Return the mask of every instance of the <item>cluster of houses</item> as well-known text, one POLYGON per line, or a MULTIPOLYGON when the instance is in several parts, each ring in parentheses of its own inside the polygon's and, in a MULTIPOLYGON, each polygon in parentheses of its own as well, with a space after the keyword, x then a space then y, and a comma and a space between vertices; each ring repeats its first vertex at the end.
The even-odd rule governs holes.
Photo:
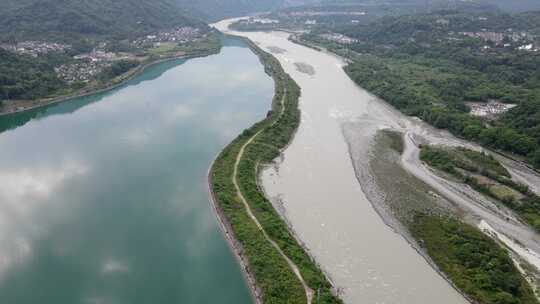
MULTIPOLYGON (((480 39, 482 41, 491 43, 492 45, 487 44, 482 48, 485 50, 491 49, 493 44, 497 47, 512 48, 527 51, 540 51, 540 43, 535 36, 523 31, 517 31, 511 28, 509 28, 503 31, 490 31, 486 29, 472 32, 470 31, 454 33, 452 30, 449 34, 451 40, 460 40, 459 36, 464 37, 462 36, 480 39)), ((443 18, 436 19, 437 24, 446 27, 450 25, 450 20, 443 18)), ((478 20, 485 21, 489 19, 486 17, 478 17, 478 20)))
MULTIPOLYGON (((79 82, 88 83, 98 75, 105 68, 111 65, 114 61, 130 59, 135 59, 135 56, 131 54, 122 54, 105 51, 103 45, 90 52, 73 56, 74 62, 60 66, 55 69, 59 77, 68 83, 74 83, 79 82)), ((179 43, 184 43, 196 40, 204 36, 198 28, 190 27, 179 27, 169 30, 160 32, 144 36, 132 41, 132 45, 136 48, 148 48, 157 47, 162 43, 170 42, 179 43)))
POLYGON ((506 112, 517 105, 513 104, 509 104, 503 103, 493 100, 486 103, 480 102, 467 102, 467 106, 471 109, 470 114, 474 116, 483 117, 493 119, 499 115, 506 112))
POLYGON ((489 31, 471 32, 460 32, 459 34, 474 38, 479 38, 485 41, 489 41, 493 42, 497 44, 501 44, 507 41, 511 41, 516 42, 526 40, 534 40, 528 33, 524 32, 515 32, 510 29, 506 32, 493 32, 489 31))
POLYGON ((321 34, 320 37, 327 40, 342 44, 352 44, 360 42, 358 40, 339 33, 328 33, 326 34, 321 34))
POLYGON ((25 41, 12 44, 0 44, 0 48, 9 51, 22 55, 28 55, 36 58, 41 55, 44 55, 51 52, 64 52, 72 47, 65 44, 50 42, 29 41, 25 41))
POLYGON ((141 37, 133 41, 132 44, 136 47, 142 48, 147 47, 158 46, 162 43, 172 42, 179 43, 184 43, 192 41, 202 37, 203 36, 200 29, 192 27, 178 27, 173 29, 141 37))
MULTIPOLYGON (((105 68, 112 65, 114 61, 126 59, 134 59, 135 56, 130 54, 122 54, 105 51, 107 43, 102 43, 91 52, 77 55, 72 58, 73 60, 55 68, 58 77, 70 84, 80 82, 87 83, 94 79, 105 68)), ((190 27, 180 27, 154 34, 144 36, 132 41, 132 45, 137 48, 146 48, 159 46, 160 43, 167 42, 183 43, 196 40, 204 36, 198 28, 190 27)), ((24 54, 36 57, 53 52, 65 52, 72 47, 69 45, 52 42, 26 41, 13 44, 0 44, 0 48, 19 54, 24 54)))
POLYGON ((65 81, 69 84, 77 83, 78 82, 87 83, 94 79, 104 68, 112 64, 109 62, 83 61, 82 61, 69 64, 65 64, 55 68, 56 73, 59 78, 65 81))
MULTIPOLYGON (((477 38, 487 42, 495 43, 494 44, 499 47, 513 47, 525 51, 533 51, 535 52, 540 50, 540 43, 537 42, 534 37, 525 32, 515 32, 509 29, 505 32, 493 32, 489 31, 471 32, 461 32, 458 34, 465 36, 473 38, 477 38)), ((483 49, 490 49, 491 47, 487 44, 483 49)))
POLYGON ((55 68, 58 77, 70 84, 78 82, 87 83, 93 79, 105 68, 111 66, 114 61, 122 60, 135 59, 134 55, 109 52, 103 50, 95 49, 91 52, 77 55, 72 58, 76 61, 71 63, 65 64, 55 68))
POLYGON ((309 10, 305 11, 300 11, 286 12, 280 13, 281 16, 292 17, 306 17, 329 16, 364 16, 368 14, 364 11, 316 11, 309 10))
POLYGON ((110 61, 115 59, 118 57, 116 53, 103 51, 104 50, 94 49, 92 52, 88 53, 80 54, 73 57, 73 59, 78 60, 83 60, 93 62, 110 61))

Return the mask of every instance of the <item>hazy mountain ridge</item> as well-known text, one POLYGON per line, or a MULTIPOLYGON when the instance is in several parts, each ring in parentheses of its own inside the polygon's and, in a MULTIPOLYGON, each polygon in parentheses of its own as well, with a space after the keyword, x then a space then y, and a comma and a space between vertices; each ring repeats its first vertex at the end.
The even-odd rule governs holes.
POLYGON ((320 1, 310 1, 313 3, 319 2, 325 4, 355 4, 378 5, 385 4, 390 5, 395 4, 430 7, 440 7, 441 5, 456 6, 460 6, 464 4, 490 5, 509 12, 521 12, 540 9, 540 1, 536 0, 380 0, 382 1, 374 0, 322 0, 320 1))
POLYGON ((493 148, 527 157, 531 164, 540 169, 540 74, 537 68, 540 64, 540 55, 537 51, 540 45, 540 11, 535 11, 513 14, 497 12, 472 13, 460 11, 447 10, 424 14, 385 17, 366 25, 350 25, 326 29, 355 39, 346 48, 363 55, 355 57, 356 62, 348 67, 348 72, 357 83, 409 115, 417 116, 438 128, 447 129, 457 135, 493 148), (469 102, 488 102, 494 100, 517 105, 500 115, 498 119, 486 123, 484 119, 470 114, 469 102))
POLYGON ((430 13, 399 16, 391 16, 383 18, 366 26, 357 26, 351 25, 343 29, 348 35, 360 39, 367 39, 381 43, 387 43, 391 44, 400 43, 407 43, 412 38, 419 39, 423 36, 427 35, 433 37, 440 35, 446 36, 449 31, 462 32, 491 31, 504 32, 510 29, 514 31, 526 31, 533 34, 540 33, 540 11, 533 11, 515 14, 510 14, 499 12, 465 13, 458 11, 447 10, 430 13))
POLYGON ((201 17, 208 21, 215 21, 230 17, 244 16, 252 13, 272 11, 273 10, 285 7, 307 4, 320 3, 316 0, 202 0, 198 1, 186 0, 176 0, 178 5, 182 8, 195 12, 201 17))
POLYGON ((90 0, 86 1, 72 0, 27 0, 23 3, 16 3, 8 1, 0 6, 0 28, 4 29, 0 36, 3 40, 10 39, 43 39, 43 37, 62 37, 60 38, 83 36, 105 36, 116 37, 135 36, 139 34, 180 25, 190 25, 200 27, 205 27, 203 23, 189 16, 172 2, 168 0, 90 0))

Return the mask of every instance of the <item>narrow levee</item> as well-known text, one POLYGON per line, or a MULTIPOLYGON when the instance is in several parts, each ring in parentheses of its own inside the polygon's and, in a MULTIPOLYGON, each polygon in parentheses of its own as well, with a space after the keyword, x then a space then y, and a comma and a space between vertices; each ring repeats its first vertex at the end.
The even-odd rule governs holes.
POLYGON ((274 78, 276 89, 272 109, 266 119, 246 130, 222 151, 211 168, 210 177, 211 188, 217 213, 224 225, 234 250, 239 257, 250 282, 255 282, 252 287, 256 302, 281 303, 315 303, 315 290, 317 303, 340 303, 330 283, 322 272, 289 231, 287 226, 258 187, 259 165, 271 162, 291 140, 298 126, 300 115, 298 108, 299 88, 293 80, 284 72, 279 63, 274 57, 258 48, 255 44, 250 44, 254 52, 258 54, 268 73, 274 78))
MULTIPOLYGON (((244 156, 244 152, 247 146, 250 145, 263 130, 260 130, 247 141, 241 148, 236 158, 235 167, 234 165, 233 182, 235 187, 238 195, 245 207, 250 219, 254 221, 258 228, 263 234, 266 240, 272 244, 272 245, 279 253, 285 260, 294 273, 301 282, 306 294, 307 303, 311 303, 313 296, 313 291, 307 284, 301 274, 298 266, 294 262, 290 260, 275 241, 270 238, 256 217, 253 213, 249 204, 245 198, 239 186, 238 179, 238 168, 241 160, 244 156)), ((285 105, 282 98, 281 104, 281 108, 280 117, 285 110, 285 105)), ((277 122, 275 120, 272 125, 273 125, 277 122)))

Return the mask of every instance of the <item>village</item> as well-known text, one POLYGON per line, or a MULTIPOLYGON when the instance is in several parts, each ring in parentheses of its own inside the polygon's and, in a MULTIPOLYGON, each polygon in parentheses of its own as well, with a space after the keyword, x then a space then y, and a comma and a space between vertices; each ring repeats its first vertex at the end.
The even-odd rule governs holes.
POLYGON ((91 52, 77 55, 73 57, 73 61, 55 68, 58 77, 69 84, 78 83, 87 83, 92 80, 107 67, 111 66, 115 61, 126 60, 135 60, 138 58, 134 55, 129 53, 121 53, 107 52, 104 48, 108 45, 105 43, 101 43, 99 47, 92 50, 91 52))
MULTIPOLYGON (((492 43, 497 47, 509 48, 513 47, 519 50, 536 52, 540 50, 540 42, 533 36, 525 32, 517 32, 509 29, 505 32, 480 31, 478 32, 461 32, 457 34, 473 38, 477 38, 483 40, 484 42, 488 42, 492 43)), ((487 45, 482 48, 486 49, 490 49, 492 47, 487 45)), ((453 33, 449 33, 452 35, 453 33)))
POLYGON ((58 77, 66 82, 66 83, 71 84, 79 82, 82 83, 88 83, 93 79, 106 67, 111 65, 110 61, 102 61, 82 60, 69 64, 65 64, 55 68, 55 73, 56 71, 58 77))
POLYGON ((327 40, 342 44, 352 44, 360 42, 358 40, 347 36, 342 34, 336 33, 329 33, 327 34, 321 34, 320 37, 327 40))
POLYGON ((481 102, 467 102, 466 104, 470 109, 470 115, 479 117, 483 117, 489 119, 496 119, 500 115, 517 106, 516 104, 511 104, 503 103, 495 100, 491 100, 487 103, 481 102))
POLYGON ((41 55, 45 55, 52 52, 64 52, 72 48, 68 45, 59 43, 48 42, 30 41, 25 41, 12 44, 0 44, 0 48, 9 51, 16 53, 20 55, 28 55, 36 58, 41 55))
MULTIPOLYGON (((100 42, 92 51, 85 53, 75 55, 68 61, 54 68, 57 76, 68 84, 81 83, 86 83, 90 82, 94 79, 106 68, 111 66, 114 62, 122 60, 138 60, 138 56, 132 53, 111 52, 107 50, 108 42, 100 42)), ((159 48, 162 44, 167 43, 182 44, 194 41, 204 36, 200 29, 191 27, 178 27, 172 29, 151 34, 146 35, 129 42, 130 46, 135 50, 145 51, 150 51, 154 48, 159 48)), ((0 44, 0 48, 22 55, 28 55, 35 58, 52 53, 58 53, 63 54, 72 48, 70 45, 54 42, 34 41, 25 41, 12 44, 0 44)))
POLYGON ((173 42, 178 43, 185 43, 190 42, 202 37, 203 35, 200 30, 200 29, 192 27, 179 27, 171 30, 161 32, 144 36, 132 41, 132 45, 139 48, 158 47, 163 43, 173 42))

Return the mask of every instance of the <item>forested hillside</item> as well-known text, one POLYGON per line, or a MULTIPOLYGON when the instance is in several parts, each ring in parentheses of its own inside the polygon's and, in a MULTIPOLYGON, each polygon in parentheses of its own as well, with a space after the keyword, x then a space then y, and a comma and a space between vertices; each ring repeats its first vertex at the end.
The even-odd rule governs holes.
POLYGON ((142 62, 152 61, 157 57, 175 56, 188 53, 196 53, 197 46, 214 50, 214 42, 208 25, 186 10, 179 7, 175 0, 0 0, 0 87, 0 101, 7 101, 2 103, 2 110, 6 110, 8 104, 13 109, 11 101, 22 101, 61 96, 73 93, 84 88, 106 86, 108 82, 142 62))
POLYGON ((400 45, 409 42, 414 38, 414 42, 432 42, 437 39, 446 39, 450 32, 466 32, 483 31, 487 32, 524 31, 529 32, 532 34, 540 32, 540 11, 531 11, 513 15, 497 12, 488 11, 475 14, 466 13, 456 10, 447 10, 433 13, 414 15, 407 15, 399 17, 391 17, 383 18, 367 26, 355 26, 351 25, 343 27, 339 31, 356 38, 374 43, 386 43, 396 45, 400 45))
POLYGON ((190 0, 176 0, 179 6, 196 13, 201 17, 208 21, 215 21, 230 17, 244 16, 251 13, 265 12, 284 7, 318 2, 318 0, 200 0, 196 1, 190 0))
POLYGON ((45 96, 61 88, 63 84, 57 77, 52 65, 44 59, 38 59, 27 56, 19 56, 13 53, 0 49, 0 100, 4 99, 8 99, 12 96, 23 98, 31 98, 35 96, 45 96))
POLYGON ((498 7, 500 9, 505 11, 514 13, 540 9, 540 1, 536 0, 385 0, 381 1, 363 0, 323 0, 319 1, 313 1, 325 4, 355 4, 378 5, 392 5, 396 4, 401 5, 409 5, 424 8, 421 10, 433 8, 440 8, 441 6, 456 7, 464 5, 485 5, 498 7))
POLYGON ((395 17, 386 17, 368 25, 352 25, 319 29, 321 31, 337 32, 353 39, 354 43, 348 44, 331 43, 316 32, 306 35, 306 39, 323 43, 340 52, 353 51, 354 62, 346 68, 352 79, 406 113, 417 116, 439 128, 447 129, 456 135, 480 142, 486 146, 514 153, 526 157, 536 166, 540 168, 540 69, 540 52, 536 51, 539 46, 540 12, 530 12, 513 15, 492 12, 475 14, 456 11, 444 11, 432 13, 395 17), (467 102, 487 102, 492 100, 518 105, 494 120, 471 115, 467 102))
POLYGON ((540 1, 536 0, 511 0, 513 1, 505 0, 477 0, 492 4, 497 6, 504 10, 511 12, 521 12, 533 10, 540 10, 540 1))
POLYGON ((69 40, 83 36, 132 37, 151 31, 181 25, 188 25, 203 26, 204 24, 189 16, 175 5, 171 0, 39 0, 26 0, 20 3, 9 0, 0 7, 0 40, 25 40, 38 39, 69 40))

